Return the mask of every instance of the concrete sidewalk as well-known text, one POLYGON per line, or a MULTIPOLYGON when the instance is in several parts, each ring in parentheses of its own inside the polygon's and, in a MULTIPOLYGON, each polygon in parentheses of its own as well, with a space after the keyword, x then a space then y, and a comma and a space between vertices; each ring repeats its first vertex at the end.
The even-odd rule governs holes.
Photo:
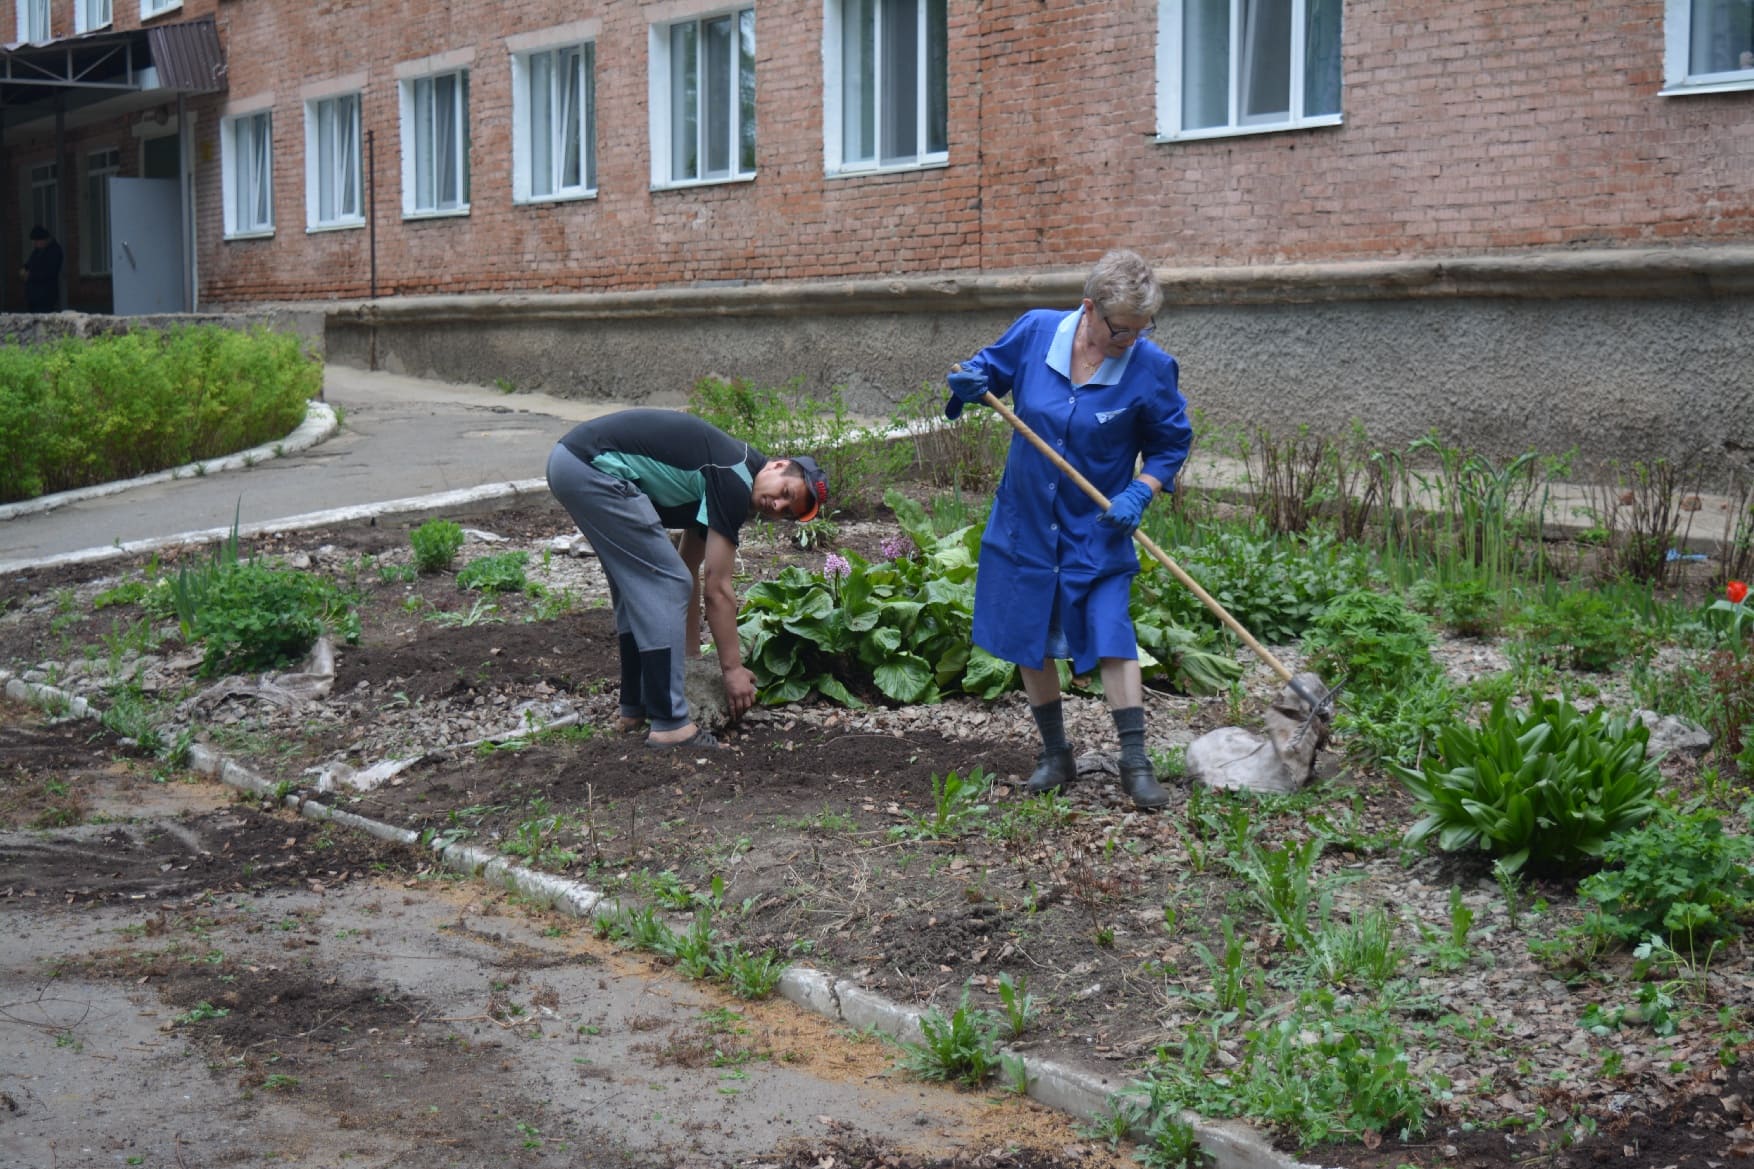
POLYGON ((230 530, 235 518, 245 533, 292 528, 350 515, 458 507, 470 500, 545 489, 545 461, 557 439, 576 422, 621 408, 622 403, 573 401, 531 393, 509 393, 332 366, 325 369, 324 394, 307 423, 285 441, 189 469, 0 508, 0 574, 40 564, 96 560, 144 548, 181 535, 230 530))

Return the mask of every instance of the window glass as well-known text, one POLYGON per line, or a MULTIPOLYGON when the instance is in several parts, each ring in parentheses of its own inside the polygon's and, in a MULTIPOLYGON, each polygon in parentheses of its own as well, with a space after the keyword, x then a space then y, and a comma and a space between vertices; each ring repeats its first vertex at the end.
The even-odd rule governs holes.
POLYGON ((586 193, 594 187, 594 125, 593 98, 594 46, 585 44, 532 53, 519 59, 517 66, 522 84, 514 86, 515 101, 522 103, 513 121, 520 127, 520 149, 515 152, 521 172, 518 181, 519 197, 545 198, 586 193))
POLYGON ((27 235, 32 226, 41 225, 58 239, 61 234, 59 216, 58 166, 53 162, 32 165, 28 172, 30 195, 30 220, 20 226, 27 235))
POLYGON ((80 269, 87 274, 100 276, 110 274, 109 177, 120 173, 120 152, 115 148, 88 153, 83 207, 84 211, 80 249, 80 269))
POLYGON ((84 32, 105 27, 112 23, 112 11, 111 0, 75 0, 75 32, 84 32))
POLYGON ((1160 82, 1177 98, 1170 132, 1294 127, 1305 119, 1338 115, 1341 111, 1341 0, 1168 0, 1164 7, 1165 27, 1174 30, 1176 46, 1170 67, 1179 73, 1160 82))
POLYGON ((234 235, 272 230, 271 127, 269 112, 232 118, 223 137, 227 153, 224 170, 227 183, 227 232, 234 235))
POLYGON ((754 10, 745 10, 669 26, 662 39, 668 80, 667 98, 669 105, 663 130, 669 141, 658 155, 668 161, 668 174, 657 176, 660 181, 681 182, 734 178, 755 172, 755 79, 754 10))
POLYGON ((1689 52, 1688 73, 1694 76, 1754 70, 1754 6, 1746 0, 1692 0, 1689 27, 1689 52))
POLYGON ((359 223, 363 220, 361 182, 360 97, 356 93, 317 101, 311 106, 314 140, 311 162, 315 169, 312 179, 315 198, 311 226, 359 223))
POLYGON ((18 36, 21 41, 32 42, 45 42, 51 39, 50 8, 50 0, 18 0, 17 9, 18 36))
POLYGON ((946 153, 948 113, 946 5, 944 0, 838 0, 840 21, 841 165, 875 164, 889 166, 914 164, 946 153))
POLYGON ((407 84, 412 115, 411 142, 413 189, 410 209, 415 213, 464 210, 468 202, 467 73, 460 71, 415 79, 407 84))

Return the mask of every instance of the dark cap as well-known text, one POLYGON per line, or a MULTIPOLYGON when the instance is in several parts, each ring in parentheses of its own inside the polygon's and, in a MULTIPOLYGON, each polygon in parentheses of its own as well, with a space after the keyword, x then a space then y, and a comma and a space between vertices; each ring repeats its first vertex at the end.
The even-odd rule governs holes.
POLYGON ((794 456, 792 462, 801 470, 812 500, 812 504, 805 514, 795 517, 798 522, 805 522, 815 518, 828 501, 828 482, 826 476, 812 457, 806 455, 794 456))
POLYGON ((42 225, 37 225, 32 228, 29 234, 30 240, 46 240, 51 238, 50 234, 42 225))

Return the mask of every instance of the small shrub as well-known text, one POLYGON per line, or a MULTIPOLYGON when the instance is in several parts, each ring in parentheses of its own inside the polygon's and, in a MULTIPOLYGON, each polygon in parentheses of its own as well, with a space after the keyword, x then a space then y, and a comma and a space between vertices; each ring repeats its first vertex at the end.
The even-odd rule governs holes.
POLYGON ((1632 943, 1652 934, 1691 941, 1739 931, 1739 920, 1754 912, 1754 873, 1748 866, 1754 855, 1754 841, 1740 834, 1726 834, 1720 816, 1706 810, 1681 811, 1665 807, 1647 823, 1607 841, 1601 855, 1608 868, 1585 879, 1579 886, 1579 895, 1598 904, 1609 934, 1632 943))
POLYGON ((1517 713, 1500 700, 1478 726, 1453 725, 1438 735, 1435 754, 1418 770, 1390 763, 1426 814, 1406 833, 1406 844, 1417 845, 1435 833, 1440 848, 1454 852, 1476 847, 1498 857, 1505 872, 1517 872, 1527 863, 1567 870, 1602 854, 1610 838, 1643 822, 1655 809, 1654 795, 1659 778, 1655 763, 1647 758, 1648 729, 1637 720, 1610 719, 1601 707, 1585 715, 1564 700, 1536 698, 1527 713, 1517 713))
POLYGON ((1561 594, 1550 603, 1536 608, 1523 617, 1524 639, 1544 662, 1559 667, 1590 672, 1611 671, 1630 652, 1635 640, 1632 619, 1607 598, 1593 591, 1583 590, 1561 594))
POLYGON ((203 676, 270 669, 299 660, 315 644, 329 622, 347 607, 331 582, 313 575, 252 561, 240 563, 215 577, 203 594, 193 624, 193 638, 205 651, 199 671, 203 676))
POLYGON ((1735 758, 1754 745, 1754 653, 1740 654, 1730 649, 1718 649, 1706 659, 1705 667, 1711 698, 1707 705, 1707 724, 1723 755, 1735 758))
POLYGON ((436 519, 428 521, 410 533, 416 568, 422 573, 436 573, 449 569, 465 539, 460 526, 449 520, 436 519))
POLYGON ((1484 580, 1475 578, 1453 582, 1440 596, 1438 612, 1446 628, 1455 635, 1461 637, 1484 638, 1496 634, 1502 623, 1499 594, 1484 580))
POLYGON ((1314 621, 1304 646, 1311 656, 1311 667, 1327 679, 1345 678, 1349 694, 1389 694, 1437 671, 1430 654, 1432 639, 1427 623, 1397 596, 1360 588, 1336 597, 1314 621))
POLYGON ((1430 652, 1432 637, 1427 623, 1397 596, 1362 589, 1340 595, 1317 617, 1305 641, 1312 668, 1331 683, 1344 681, 1346 698, 1335 729, 1352 740, 1349 752, 1371 762, 1378 759, 1408 761, 1422 757, 1427 744, 1452 720, 1459 701, 1430 652))
POLYGON ((460 589, 493 593, 521 592, 530 587, 525 573, 529 558, 528 552, 516 551, 481 557, 471 562, 458 572, 456 580, 460 589))

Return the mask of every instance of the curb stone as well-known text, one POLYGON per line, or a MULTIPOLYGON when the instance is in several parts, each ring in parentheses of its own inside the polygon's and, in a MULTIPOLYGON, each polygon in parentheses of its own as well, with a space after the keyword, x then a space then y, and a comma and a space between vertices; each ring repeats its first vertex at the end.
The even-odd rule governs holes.
MULTIPOLYGON (((339 824, 382 840, 417 849, 428 847, 445 867, 499 889, 520 894, 570 916, 588 920, 609 915, 619 908, 619 901, 583 883, 527 868, 500 854, 460 843, 422 845, 421 834, 292 794, 280 797, 283 806, 307 818, 339 824)), ((874 1031, 902 1042, 918 1042, 923 1011, 906 1007, 847 980, 838 980, 819 970, 794 965, 786 968, 777 987, 779 995, 798 1007, 862 1031, 874 1031)), ((1031 1055, 1006 1052, 1021 1061, 1028 1083, 1029 1098, 1088 1123, 1106 1114, 1115 1095, 1127 1086, 1107 1077, 1031 1055)), ((1278 1152, 1263 1135, 1240 1121, 1210 1121, 1191 1113, 1182 1114, 1215 1169, 1320 1169, 1278 1152)), ((190 768, 258 798, 275 799, 277 786, 204 744, 190 747, 190 768)), ((28 682, 0 667, 0 678, 7 696, 51 709, 64 709, 71 717, 99 719, 102 713, 85 699, 41 683, 28 682)))

